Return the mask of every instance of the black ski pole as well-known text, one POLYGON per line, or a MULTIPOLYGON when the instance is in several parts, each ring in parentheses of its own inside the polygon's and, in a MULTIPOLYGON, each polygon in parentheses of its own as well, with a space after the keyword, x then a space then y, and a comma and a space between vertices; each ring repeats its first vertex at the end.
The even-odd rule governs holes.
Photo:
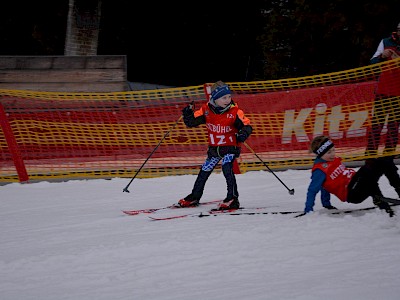
POLYGON ((158 144, 153 150, 138 170, 130 181, 127 185, 123 190, 123 192, 129 192, 128 188, 132 182, 136 177, 147 162, 153 154, 158 148, 163 141, 170 133, 174 128, 180 121, 183 117, 183 115, 181 115, 177 121, 175 123, 165 134, 158 144))
POLYGON ((273 171, 259 156, 245 141, 244 144, 264 165, 279 181, 289 192, 290 195, 294 195, 294 189, 289 189, 285 184, 273 171))

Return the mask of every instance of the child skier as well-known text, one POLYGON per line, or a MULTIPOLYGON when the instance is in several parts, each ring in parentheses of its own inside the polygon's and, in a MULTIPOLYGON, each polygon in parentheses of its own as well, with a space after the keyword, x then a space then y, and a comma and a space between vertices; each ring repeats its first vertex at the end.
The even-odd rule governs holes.
POLYGON ((345 167, 341 158, 335 155, 335 148, 334 144, 330 138, 326 136, 316 136, 311 143, 310 150, 317 155, 312 169, 311 181, 308 188, 306 201, 303 215, 312 212, 314 206, 316 194, 321 190, 321 196, 330 199, 330 194, 337 196, 342 202, 355 203, 360 203, 370 196, 373 198, 373 203, 379 208, 386 211, 392 217, 394 212, 388 203, 382 200, 383 196, 378 184, 379 178, 383 175, 387 176, 392 186, 400 185, 400 180, 398 175, 396 166, 385 157, 374 159, 368 159, 366 162, 357 172, 353 169, 345 167))
POLYGON ((239 145, 249 137, 252 132, 252 128, 249 120, 233 101, 231 95, 231 91, 228 85, 221 81, 217 81, 211 88, 211 96, 208 102, 202 105, 200 109, 193 111, 191 104, 183 109, 183 117, 185 125, 189 127, 196 127, 202 124, 206 125, 208 137, 208 145, 207 157, 201 168, 193 187, 191 194, 177 202, 182 207, 197 206, 202 196, 206 182, 217 164, 222 160, 222 171, 226 180, 227 188, 227 196, 218 206, 218 210, 236 209, 240 207, 238 190, 235 175, 233 171, 233 162, 240 154, 241 149, 239 145))

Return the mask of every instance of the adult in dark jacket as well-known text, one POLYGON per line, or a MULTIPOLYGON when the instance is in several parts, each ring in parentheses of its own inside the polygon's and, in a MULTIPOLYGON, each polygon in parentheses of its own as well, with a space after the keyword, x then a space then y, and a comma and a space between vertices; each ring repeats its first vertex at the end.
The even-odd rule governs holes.
MULTIPOLYGON (((377 156, 381 133, 387 118, 387 131, 385 143, 384 154, 389 154, 395 152, 398 141, 398 133, 400 118, 400 70, 397 66, 392 68, 389 66, 388 70, 383 71, 380 75, 375 91, 374 112, 372 119, 371 126, 368 136, 366 155, 377 156)), ((395 31, 388 37, 381 40, 375 53, 369 63, 373 64, 395 59, 400 58, 400 22, 395 31)))
MULTIPOLYGON (((382 130, 385 124, 387 117, 387 131, 384 150, 385 157, 379 158, 385 166, 385 172, 380 172, 380 176, 385 175, 400 197, 400 178, 398 173, 398 169, 394 162, 394 156, 390 154, 396 150, 398 139, 398 132, 400 119, 400 72, 399 68, 389 68, 389 70, 382 72, 379 78, 375 92, 374 113, 372 118, 371 127, 368 136, 368 142, 366 152, 367 156, 377 156, 382 130)), ((397 30, 388 37, 381 40, 375 53, 370 60, 371 64, 379 63, 399 58, 400 56, 400 22, 397 26, 397 30)), ((368 158, 365 164, 370 164, 374 162, 374 158, 368 158)))

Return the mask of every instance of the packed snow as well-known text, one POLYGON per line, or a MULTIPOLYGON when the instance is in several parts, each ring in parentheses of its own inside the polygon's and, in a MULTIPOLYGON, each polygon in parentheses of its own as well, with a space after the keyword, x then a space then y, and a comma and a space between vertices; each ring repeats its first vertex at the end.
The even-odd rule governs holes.
MULTIPOLYGON (((385 212, 376 209, 349 214, 332 215, 316 201, 315 212, 296 219, 294 214, 223 215, 200 218, 191 217, 162 221, 152 221, 147 213, 129 217, 121 212, 126 209, 138 209, 168 206, 189 193, 196 177, 191 175, 144 179, 135 179, 129 187, 130 194, 122 191, 131 179, 123 178, 30 183, 26 184, 14 183, 0 186, 0 220, 1 232, 0 255, 0 300, 66 300, 89 299, 103 300, 128 299, 197 300, 210 299, 283 300, 287 299, 306 300, 380 299, 395 300, 400 299, 400 241, 399 206, 393 207, 398 215, 390 219, 385 212)), ((303 211, 311 170, 288 170, 274 173, 288 186, 296 191, 293 196, 269 171, 255 171, 237 175, 241 207, 265 207, 269 211, 303 211)), ((225 198, 226 186, 222 173, 214 172, 208 181, 202 201, 225 198)), ((371 197, 361 204, 346 204, 332 196, 332 204, 340 209, 372 206, 371 197)), ((380 184, 385 196, 398 197, 386 179, 381 177, 380 184)), ((194 209, 205 211, 215 206, 204 205, 194 209)))

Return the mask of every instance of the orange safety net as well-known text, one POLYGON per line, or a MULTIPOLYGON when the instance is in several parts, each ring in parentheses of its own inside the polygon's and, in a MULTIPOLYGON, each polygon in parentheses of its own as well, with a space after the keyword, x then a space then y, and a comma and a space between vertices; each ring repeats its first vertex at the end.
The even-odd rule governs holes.
MULTIPOLYGON (((138 178, 197 173, 206 156, 207 140, 205 127, 187 128, 181 118, 181 110, 193 100, 197 108, 208 99, 206 90, 209 85, 155 90, 110 93, 65 93, 12 90, 0 90, 0 112, 2 117, 0 139, 0 181, 7 182, 30 180, 49 180, 53 179, 131 177, 142 167, 138 178)), ((234 100, 250 119, 254 130, 247 143, 250 148, 243 146, 241 155, 238 160, 241 172, 265 169, 265 162, 271 169, 310 168, 314 155, 308 152, 309 143, 315 135, 326 134, 334 140, 338 155, 342 156, 345 162, 360 161, 371 155, 397 155, 398 119, 400 112, 400 59, 387 62, 341 72, 306 77, 281 80, 249 82, 229 82, 234 100), (367 137, 372 130, 371 123, 375 139, 367 137)))

